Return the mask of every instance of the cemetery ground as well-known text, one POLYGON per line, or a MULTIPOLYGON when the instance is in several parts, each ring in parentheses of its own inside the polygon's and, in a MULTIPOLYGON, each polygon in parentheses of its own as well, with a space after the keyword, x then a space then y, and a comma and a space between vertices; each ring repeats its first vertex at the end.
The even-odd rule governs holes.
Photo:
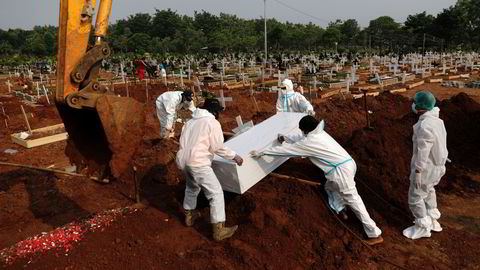
MULTIPOLYGON (((146 133, 135 160, 144 208, 134 207, 132 176, 109 184, 103 184, 81 177, 8 166, 0 166, 0 268, 13 269, 349 269, 478 269, 480 262, 480 155, 480 89, 446 88, 438 84, 426 84, 400 94, 382 93, 376 97, 367 97, 373 130, 367 130, 362 99, 340 98, 324 99, 316 98, 313 102, 318 118, 325 119, 327 131, 352 155, 358 166, 356 181, 358 190, 372 217, 383 231, 384 243, 373 248, 365 247, 357 236, 364 237, 362 226, 350 211, 348 221, 339 221, 326 206, 326 196, 321 186, 270 175, 242 195, 226 193, 227 224, 236 224, 240 226, 233 238, 220 242, 211 240, 207 200, 201 195, 198 203, 203 216, 192 229, 184 226, 182 211, 184 180, 174 161, 178 144, 159 140, 159 125, 154 108, 155 98, 167 89, 159 84, 149 85, 149 97, 147 101, 144 84, 129 86, 129 95, 148 105, 146 133), (443 233, 433 233, 431 238, 412 241, 402 236, 402 230, 411 225, 413 219, 407 205, 408 178, 412 144, 412 126, 416 120, 410 110, 412 94, 419 89, 431 89, 440 100, 439 106, 448 131, 448 147, 452 161, 437 190, 443 233)), ((64 153, 65 141, 27 149, 11 142, 10 134, 27 130, 20 105, 24 107, 32 129, 62 123, 54 107, 41 99, 37 108, 7 94, 5 83, 0 81, 0 101, 6 113, 0 116, 0 161, 47 168, 62 169, 71 165, 64 153), (17 150, 14 154, 4 153, 8 149, 17 150)), ((220 120, 224 131, 229 132, 236 126, 235 117, 240 114, 243 119, 258 123, 275 113, 276 93, 256 93, 254 102, 247 89, 236 89, 224 94, 233 98, 220 120)), ((323 173, 306 159, 291 159, 274 172, 318 183, 324 183, 323 173)), ((125 95, 125 86, 115 85, 116 93, 125 95)))

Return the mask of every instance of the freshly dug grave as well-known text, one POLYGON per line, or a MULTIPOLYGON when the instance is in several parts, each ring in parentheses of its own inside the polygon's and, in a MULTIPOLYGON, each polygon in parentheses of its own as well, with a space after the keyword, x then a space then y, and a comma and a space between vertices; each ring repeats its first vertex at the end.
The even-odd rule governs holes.
MULTIPOLYGON (((150 207, 116 221, 103 232, 90 233, 66 256, 52 252, 26 260, 21 260, 8 267, 13 269, 25 266, 36 269, 71 268, 115 269, 120 268, 202 269, 395 269, 395 264, 405 268, 438 269, 472 268, 480 264, 480 255, 477 246, 480 239, 479 235, 458 227, 444 226, 444 232, 425 240, 411 241, 404 238, 400 231, 412 222, 406 202, 411 144, 411 131, 416 119, 410 112, 411 100, 396 95, 386 94, 367 101, 371 111, 373 131, 362 130, 366 124, 362 100, 330 101, 315 105, 317 116, 327 121, 326 130, 350 152, 358 164, 357 187, 372 217, 383 231, 385 243, 371 250, 367 248, 332 216, 325 204, 325 195, 322 189, 269 176, 243 195, 226 194, 227 224, 239 224, 240 228, 233 238, 219 243, 211 240, 208 203, 201 194, 198 207, 203 216, 192 229, 182 225, 182 208, 184 180, 174 161, 178 145, 172 141, 166 142, 158 139, 158 123, 151 108, 147 114, 147 133, 135 159, 142 197, 150 207)), ((460 95, 440 104, 449 135, 449 150, 454 163, 447 168, 447 174, 438 191, 461 195, 468 199, 479 193, 474 180, 452 174, 456 168, 476 175, 480 173, 474 162, 468 162, 468 149, 479 149, 474 138, 479 136, 478 129, 471 134, 466 129, 474 130, 475 118, 468 118, 462 107, 472 104, 470 113, 478 114, 475 103, 471 103, 469 98, 460 95), (454 135, 451 129, 456 127, 459 132, 454 135)), ((292 159, 279 168, 277 172, 319 182, 324 181, 321 171, 305 159, 292 159)), ((239 113, 245 118, 256 113, 248 105, 251 99, 247 95, 239 94, 236 99, 243 107, 233 104, 232 112, 226 111, 225 123, 230 123, 232 117, 239 113)), ((361 224, 349 213, 350 217, 346 224, 357 236, 364 237, 361 224)), ((269 111, 259 117, 259 121, 274 113, 269 111)), ((261 94, 258 100, 275 98, 261 94)), ((132 197, 133 189, 128 189, 125 195, 132 197)), ((451 197, 441 197, 448 201, 451 197)))

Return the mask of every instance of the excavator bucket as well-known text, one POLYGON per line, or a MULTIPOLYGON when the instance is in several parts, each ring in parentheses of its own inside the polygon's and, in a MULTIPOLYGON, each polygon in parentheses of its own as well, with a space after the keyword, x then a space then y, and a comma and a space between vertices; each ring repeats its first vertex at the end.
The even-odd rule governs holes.
POLYGON ((69 135, 65 152, 70 159, 77 167, 79 171, 88 175, 97 177, 101 180, 110 176, 118 178, 128 170, 131 160, 143 137, 145 121, 145 105, 131 98, 119 97, 112 95, 105 95, 97 99, 96 110, 90 109, 79 109, 71 108, 63 104, 57 104, 57 108, 69 135))
POLYGON ((109 147, 112 153, 112 157, 109 163, 112 175, 117 178, 121 175, 128 169, 131 158, 135 153, 144 135, 145 117, 145 106, 141 103, 132 98, 120 97, 109 95, 104 95, 97 100, 96 110, 105 132, 106 137, 109 143, 109 147))
POLYGON ((102 61, 110 55, 111 51, 104 39, 108 28, 108 19, 111 12, 112 0, 101 0, 96 13, 97 0, 61 0, 60 6, 57 65, 57 86, 55 99, 58 110, 69 136, 66 148, 66 154, 77 167, 80 172, 95 176, 101 179, 111 176, 118 178, 129 169, 129 163, 143 137, 145 118, 145 105, 131 98, 115 96, 97 81, 102 61), (89 39, 91 35, 93 16, 97 13, 95 28, 95 44, 89 49, 89 39))

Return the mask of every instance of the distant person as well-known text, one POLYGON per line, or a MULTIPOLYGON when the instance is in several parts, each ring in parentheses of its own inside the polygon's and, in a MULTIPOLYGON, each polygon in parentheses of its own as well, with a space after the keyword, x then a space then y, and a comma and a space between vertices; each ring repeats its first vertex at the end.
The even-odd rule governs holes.
POLYGON ((285 79, 282 83, 283 90, 280 90, 278 96, 277 100, 276 107, 277 112, 296 112, 305 113, 311 115, 315 115, 313 107, 307 99, 300 93, 294 92, 293 87, 293 82, 289 79, 285 79))
POLYGON ((436 100, 433 94, 427 91, 417 92, 414 97, 412 107, 413 112, 419 115, 419 120, 413 127, 413 154, 411 162, 410 185, 408 195, 408 203, 412 213, 415 218, 414 225, 404 230, 403 235, 408 238, 415 239, 431 236, 431 231, 438 232, 442 231, 442 228, 438 221, 441 215, 437 207, 435 187, 445 173, 446 169, 445 165, 448 160, 448 151, 446 145, 447 133, 443 122, 439 117, 440 108, 435 107, 436 100))
POLYGON ((144 57, 141 59, 136 61, 136 73, 138 76, 140 80, 144 80, 145 75, 145 71, 147 64, 145 62, 146 57, 144 57))
POLYGON ((167 85, 167 74, 165 69, 163 65, 162 64, 160 71, 160 76, 162 77, 162 81, 163 80, 165 85, 167 85))
POLYGON ((325 189, 328 196, 329 205, 331 209, 347 218, 345 211, 347 206, 354 212, 358 219, 362 222, 364 230, 368 238, 365 242, 370 245, 378 244, 383 242, 381 235, 382 231, 377 227, 375 222, 371 219, 361 198, 358 193, 354 179, 356 173, 357 167, 355 162, 345 149, 338 144, 324 129, 324 121, 320 122, 312 116, 304 116, 299 123, 299 128, 304 135, 290 136, 283 136, 279 134, 278 141, 283 145, 268 148, 262 151, 252 151, 251 154, 253 158, 259 158, 264 155, 291 157, 308 157, 312 163, 323 171, 327 180, 325 184, 325 189))
POLYGON ((183 204, 185 215, 185 224, 190 227, 194 225, 194 221, 199 217, 199 213, 195 211, 197 204, 197 197, 202 189, 210 205, 210 220, 212 224, 213 238, 218 241, 231 237, 239 226, 226 227, 225 224, 226 219, 223 189, 211 166, 215 154, 225 159, 234 161, 237 165, 241 166, 244 160, 230 149, 224 146, 224 139, 221 124, 217 121, 218 115, 223 109, 217 99, 206 99, 202 107, 196 109, 193 113, 193 118, 186 123, 182 131, 180 139, 180 147, 176 157, 176 161, 178 166, 184 173, 186 177, 186 186, 183 204))
POLYGON ((197 90, 198 88, 198 92, 201 92, 202 90, 201 85, 202 87, 202 83, 200 81, 198 76, 197 75, 193 75, 193 80, 194 92, 196 88, 197 90))
POLYGON ((174 137, 174 125, 176 121, 177 115, 177 111, 181 109, 188 109, 193 112, 195 108, 193 101, 193 93, 189 90, 183 91, 169 91, 162 94, 156 99, 156 108, 157 116, 160 122, 160 136, 165 139, 174 137))

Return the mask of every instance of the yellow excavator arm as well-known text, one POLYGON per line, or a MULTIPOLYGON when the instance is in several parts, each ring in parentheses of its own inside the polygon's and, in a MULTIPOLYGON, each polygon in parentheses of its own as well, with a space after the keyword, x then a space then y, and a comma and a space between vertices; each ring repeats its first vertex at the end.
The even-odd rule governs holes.
POLYGON ((60 13, 57 72, 57 89, 56 98, 57 102, 63 103, 67 102, 70 106, 78 108, 95 106, 95 100, 101 94, 105 93, 105 89, 101 87, 96 80, 98 78, 99 66, 102 60, 106 58, 110 55, 110 49, 107 44, 103 40, 107 34, 109 16, 111 12, 112 0, 101 0, 96 22, 95 33, 95 43, 91 49, 87 50, 92 27, 92 22, 94 13, 96 6, 96 0, 60 0, 60 13))
POLYGON ((66 153, 79 170, 87 168, 90 174, 97 172, 101 178, 110 175, 120 177, 129 167, 129 163, 143 135, 145 119, 145 105, 131 98, 117 96, 100 83, 98 79, 101 64, 112 52, 104 39, 107 33, 109 17, 112 9, 112 0, 101 0, 95 24, 94 43, 89 43, 92 30, 92 22, 97 4, 97 0, 60 0, 60 8, 58 42, 56 104, 69 136, 66 153))

